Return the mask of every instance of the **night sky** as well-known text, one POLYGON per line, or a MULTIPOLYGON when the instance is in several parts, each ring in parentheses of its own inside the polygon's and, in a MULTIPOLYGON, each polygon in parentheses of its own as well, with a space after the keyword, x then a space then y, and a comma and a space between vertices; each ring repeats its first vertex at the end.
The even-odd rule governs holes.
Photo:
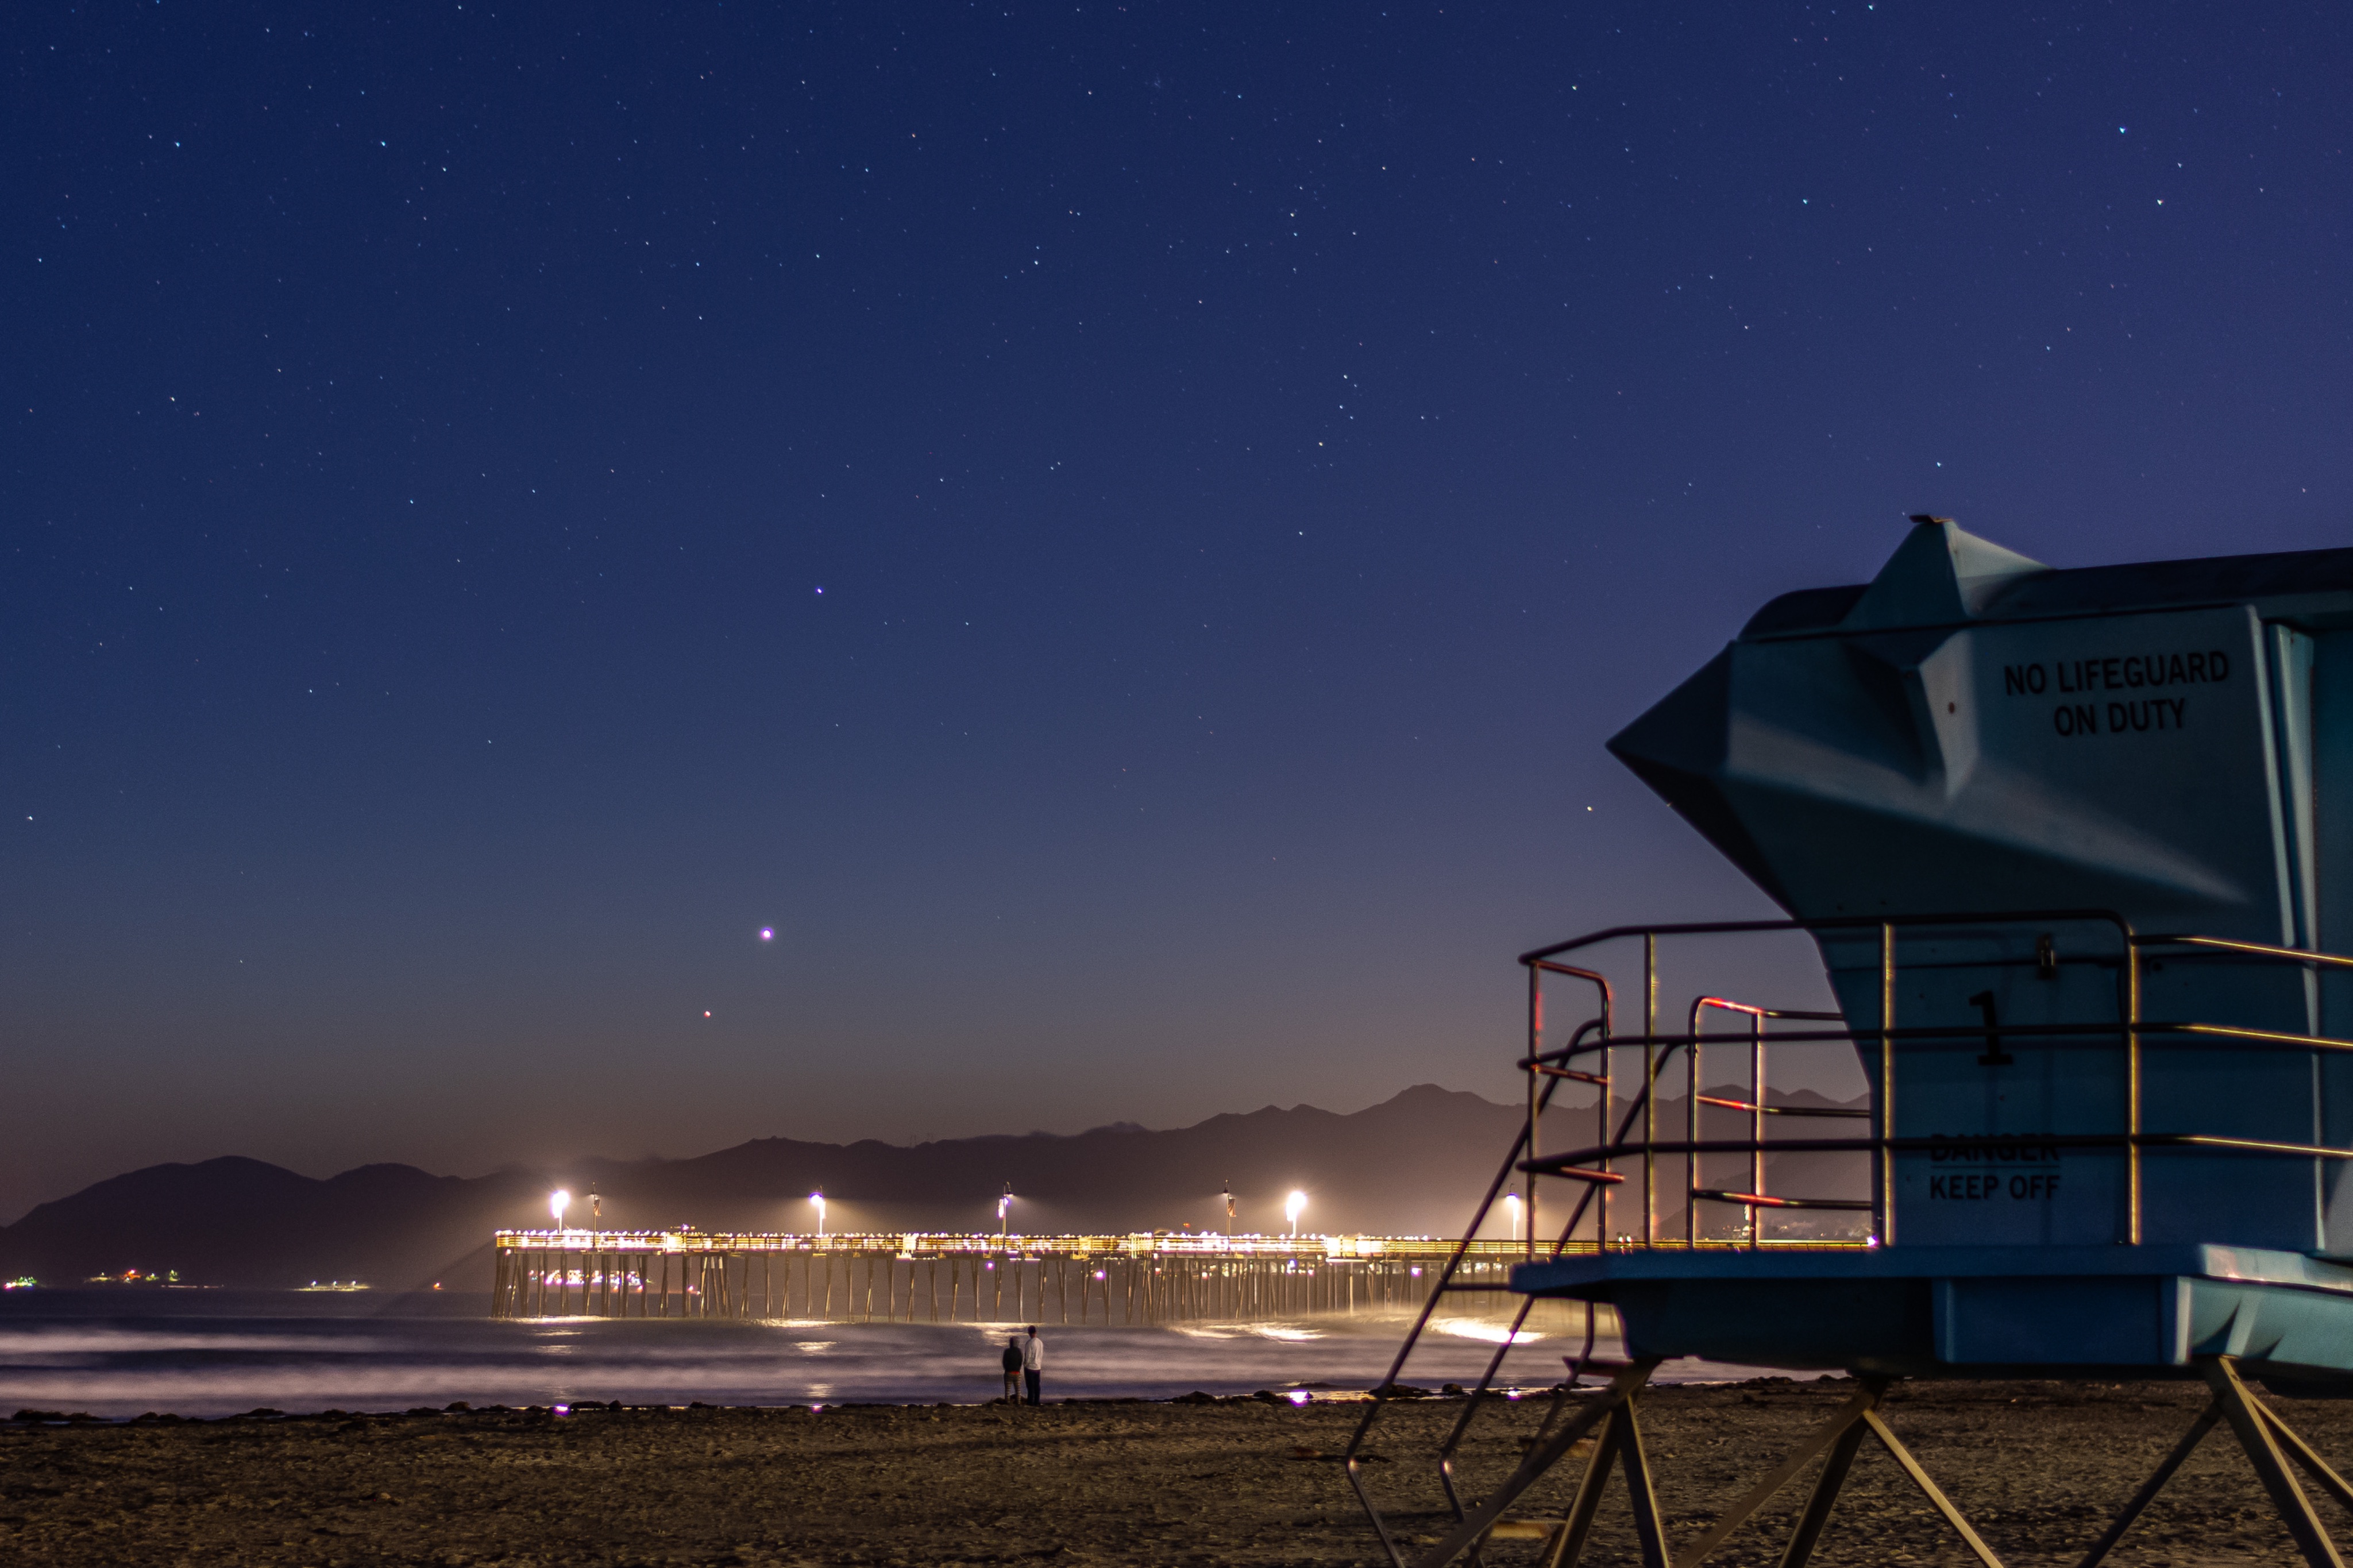
POLYGON ((1769 914, 1761 898, 1600 749, 1778 591, 1867 578, 1924 510, 2057 564, 2348 544, 2351 15, 2340 5, 416 5, 392 9, 121 3, 12 11, 5 126, 0 781, 0 1218, 132 1165, 237 1152, 321 1174, 380 1159, 459 1173, 580 1152, 691 1154, 754 1136, 909 1139, 1193 1119, 1274 1101, 1354 1110, 1419 1080, 1512 1097, 1521 948, 1620 920, 1769 914))

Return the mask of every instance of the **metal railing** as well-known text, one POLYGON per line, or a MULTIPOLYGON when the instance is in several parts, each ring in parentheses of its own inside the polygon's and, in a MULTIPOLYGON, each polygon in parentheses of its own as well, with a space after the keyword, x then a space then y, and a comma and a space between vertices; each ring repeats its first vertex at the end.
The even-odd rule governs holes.
MULTIPOLYGON (((2068 1135, 2017 1134, 2054 1149, 2121 1150, 2126 1160, 2126 1241, 2137 1246, 2144 1237, 2143 1152, 2154 1148, 2353 1160, 2353 1148, 2188 1131, 2148 1131, 2144 1123, 2146 1055, 2152 1045, 2233 1041, 2253 1049, 2353 1051, 2353 1040, 2209 1022, 2147 1019, 2142 1016, 2144 955, 2171 950, 2317 970, 2353 969, 2353 957, 2202 935, 2138 933, 2114 910, 2067 910, 1798 921, 1751 921, 1612 928, 1521 956, 1532 977, 1528 1052, 1519 1064, 1530 1075, 1529 1125, 1522 1147, 1533 1151, 1552 1086, 1569 1080, 1596 1085, 1603 1134, 1587 1148, 1514 1158, 1514 1170, 1527 1174, 1529 1258, 1536 1258, 1537 1176, 1553 1176, 1586 1184, 1569 1229, 1593 1207, 1601 1246, 1657 1246, 1656 1173, 1662 1156, 1685 1163, 1685 1246, 1697 1246, 1696 1205, 1712 1201, 1757 1208, 1850 1208, 1870 1213, 1873 1242, 1895 1243, 1894 1154, 1952 1150, 1952 1138, 1893 1136, 1897 1047, 1906 1042, 1951 1043, 1978 1031, 1950 1022, 1913 1026, 1897 1023, 1898 935, 1907 931, 1980 933, 1991 929, 2098 923, 2116 932, 2116 951, 2061 959, 2045 931, 2030 958, 2000 962, 2052 972, 2060 963, 2090 963, 2116 971, 2115 1021, 1982 1025, 1989 1061, 2000 1058, 2002 1040, 2110 1046, 2122 1053, 2121 1132, 2068 1135), (1878 952, 1878 1017, 1866 1027, 1825 1014, 1759 1007, 1707 995, 1695 1000, 1683 1033, 1656 1031, 1659 939, 1772 932, 1875 937, 1878 952), (1878 1068, 1867 1110, 1766 1105, 1763 1051, 1767 1044, 1872 1046, 1878 1068), (1737 1012, 1750 1019, 1752 1130, 1748 1139, 1704 1140, 1698 1135, 1699 1105, 1720 1101, 1701 1092, 1698 1053, 1725 1037, 1702 1032, 1700 1016, 1708 1009, 1737 1012), (1768 1153, 1868 1153, 1872 1162, 1871 1201, 1770 1194, 1762 1188, 1762 1162, 1768 1153), (1613 1000, 1606 975, 1558 961, 1563 954, 1633 938, 1643 942, 1644 1031, 1631 1036, 1610 1031, 1613 1000), (1598 1013, 1558 1049, 1542 1049, 1544 975, 1587 981, 1601 992, 1598 1013), (1855 1117, 1870 1123, 1862 1138, 1767 1138, 1763 1118, 1771 1114, 1855 1117), (1680 1051, 1687 1068, 1687 1133, 1681 1141, 1658 1137, 1659 1081, 1680 1051), (1702 1156, 1747 1154, 1757 1180, 1748 1194, 1705 1187, 1696 1180, 1702 1156), (1609 1190, 1627 1183, 1620 1165, 1639 1163, 1642 1176, 1641 1237, 1611 1231, 1609 1190), (1642 1051, 1643 1077, 1614 1133, 1605 1121, 1616 1089, 1609 1052, 1629 1047, 1642 1051), (1821 1028, 1766 1030, 1774 1019, 1822 1023, 1821 1028), (1579 1070, 1580 1059, 1599 1057, 1601 1071, 1579 1070)), ((1760 1228, 1751 1221, 1748 1244, 1757 1245, 1760 1228)))
MULTIPOLYGON (((1526 1261, 1556 1260, 1574 1252, 1652 1248, 1887 1246, 1896 1242, 1896 1155, 1956 1150, 1982 1139, 1894 1135, 1897 1057, 1907 1041, 1947 1046, 1982 1033, 1989 1064, 2007 1064, 2006 1040, 2116 1049, 2122 1055, 2118 1132, 2010 1135, 2052 1150, 2119 1150, 2126 1170, 2123 1242, 2143 1242, 2143 1152, 2167 1149, 2353 1161, 2353 1148, 2145 1128, 2146 1055, 2153 1046, 2233 1042, 2253 1050, 2353 1051, 2353 1040, 2224 1024, 2144 1018, 2144 958, 2206 957, 2318 970, 2353 970, 2353 957, 2204 935, 2139 933, 2116 910, 2081 909, 1615 927, 1520 955, 1530 985, 1526 1047, 1517 1064, 1527 1076, 1527 1116, 1350 1439, 1344 1456, 1347 1476, 1395 1568, 1407 1560, 1366 1487, 1358 1458, 1442 1299, 1469 1286, 1458 1279, 1478 1233, 1516 1175, 1524 1186, 1526 1261), (1658 1028, 1661 940, 1773 934, 1867 941, 1876 947, 1876 1017, 1757 1005, 1708 994, 1694 1000, 1680 1034, 1658 1028), (2022 931, 2038 931, 2030 957, 1997 958, 1982 967, 2032 966, 2047 979, 2069 964, 2114 971, 2114 1016, 2084 1023, 2000 1023, 1989 991, 1970 1002, 1986 1009, 1983 1026, 1899 1022, 1899 937, 2006 931, 2017 952, 2022 931), (1767 1078, 1770 1047, 1809 1045, 1869 1047, 1875 1066, 1864 1107, 1773 1105, 1767 1078), (1868 1156, 1869 1198, 1768 1192, 1767 1158, 1800 1152, 1868 1156), (1616 1032, 1617 996, 1607 973, 1564 959, 1609 943, 1640 941, 1642 1029, 1616 1032), (1564 1083, 1594 1089, 1594 1141, 1561 1152, 1542 1152, 1543 1117, 1564 1083), (1851 1239, 1765 1237, 1762 1213, 1809 1208, 1868 1214, 1869 1235, 1851 1239), (1546 978, 1573 981, 1594 990, 1594 1012, 1553 1049, 1544 1047, 1546 978), (1744 1100, 1705 1093, 1701 1052, 1727 1044, 1746 1044, 1750 1063, 1744 1100), (1683 1235, 1660 1237, 1657 1206, 1661 1160, 1682 1161, 1683 1235), (1660 1082, 1680 1051, 1685 1066, 1683 1137, 1660 1137, 1660 1082), (1547 1176, 1580 1188, 1564 1220, 1547 1238, 1539 1228, 1539 1183, 1547 1176), (1775 1118, 1863 1121, 1857 1137, 1772 1137, 1775 1118), (1731 1205, 1747 1216, 1742 1236, 1717 1241, 1701 1233, 1700 1205, 1731 1205), (1746 1156, 1747 1190, 1704 1184, 1701 1162, 1711 1156, 1746 1156), (1613 1233, 1611 1194, 1639 1174, 1641 1230, 1613 1233), (1702 1104, 1746 1114, 1747 1138, 1702 1138, 1702 1104), (2101 926, 2113 935, 2090 952, 2060 952, 2050 928, 2101 926), (1621 1098, 1615 1056, 1640 1052, 1640 1080, 1621 1098), (1707 1034, 1702 1024, 1717 1012, 1745 1019, 1743 1035, 1707 1034)), ((1454 1458, 1515 1344, 1535 1298, 1526 1296, 1437 1452, 1440 1478, 1458 1521, 1467 1515, 1454 1476, 1454 1458)), ((1594 1361, 1595 1309, 1587 1307, 1582 1351, 1567 1363, 1533 1442, 1543 1444, 1594 1361)))
MULTIPOLYGON (((1171 1232, 1094 1235, 902 1232, 717 1232, 684 1227, 648 1232, 570 1226, 569 1227, 497 1230, 493 1245, 501 1248, 556 1248, 603 1252, 889 1253, 903 1258, 1008 1255, 1092 1258, 1113 1255, 1180 1255, 1334 1260, 1383 1257, 1437 1262, 1451 1255, 1458 1244, 1452 1237, 1356 1235, 1171 1232)), ((1500 1258, 1516 1250, 1504 1242, 1480 1243, 1473 1252, 1500 1258)))

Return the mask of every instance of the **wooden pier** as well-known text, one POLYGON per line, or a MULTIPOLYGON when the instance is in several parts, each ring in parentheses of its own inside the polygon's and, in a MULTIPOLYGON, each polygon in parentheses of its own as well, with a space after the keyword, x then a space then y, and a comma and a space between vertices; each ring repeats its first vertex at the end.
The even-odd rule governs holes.
MULTIPOLYGON (((1199 1233, 1039 1237, 934 1234, 831 1235, 565 1230, 498 1232, 492 1315, 501 1318, 713 1319, 1152 1325, 1187 1321, 1259 1321, 1327 1314, 1393 1314, 1417 1310, 1456 1241, 1430 1237, 1217 1236, 1199 1233)), ((1453 1278, 1463 1316, 1485 1316, 1504 1304, 1507 1270, 1528 1256, 1525 1242, 1475 1242, 1453 1278)))

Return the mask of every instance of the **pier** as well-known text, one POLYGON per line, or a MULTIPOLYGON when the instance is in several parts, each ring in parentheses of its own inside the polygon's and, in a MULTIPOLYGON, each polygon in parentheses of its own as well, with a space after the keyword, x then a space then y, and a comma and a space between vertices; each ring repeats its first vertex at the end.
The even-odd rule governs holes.
MULTIPOLYGON (((847 1321, 1021 1322, 1139 1327, 1186 1321, 1253 1321, 1325 1314, 1392 1314, 1418 1310, 1458 1241, 1425 1237, 1156 1234, 1033 1237, 914 1233, 817 1235, 563 1229, 496 1233, 494 1318, 782 1319, 847 1321)), ((1528 1258, 1525 1242, 1473 1242, 1449 1282, 1463 1315, 1482 1315, 1505 1302, 1508 1268, 1528 1258)))

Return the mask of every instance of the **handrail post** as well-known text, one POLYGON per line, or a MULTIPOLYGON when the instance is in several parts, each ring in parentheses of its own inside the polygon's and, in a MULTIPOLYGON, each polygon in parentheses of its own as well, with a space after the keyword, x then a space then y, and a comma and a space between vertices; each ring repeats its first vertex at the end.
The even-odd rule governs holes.
MULTIPOLYGON (((1604 1045, 1599 1055, 1601 1082, 1598 1087, 1596 1146, 1608 1146, 1612 1141, 1609 1135, 1610 1120, 1614 1105, 1614 1066, 1615 1047, 1609 1044, 1610 1031, 1606 1022, 1602 1036, 1604 1045)), ((1610 1182, 1590 1184, 1598 1189, 1597 1255, 1608 1252, 1610 1234, 1609 1222, 1610 1182)), ((1615 1159, 1605 1159, 1602 1163, 1603 1171, 1615 1173, 1615 1159)))
MULTIPOLYGON (((1691 1021, 1686 1032, 1692 1042, 1685 1047, 1687 1063, 1687 1144, 1695 1145, 1699 1142, 1699 1105, 1700 1068, 1699 1022, 1704 1001, 1695 999, 1691 1010, 1691 1021)), ((1699 1157, 1695 1152, 1684 1154, 1685 1173, 1686 1247, 1695 1251, 1698 1241, 1696 1220, 1699 1157)))
MULTIPOLYGON (((1766 1077, 1764 1053, 1763 1018, 1761 1013, 1750 1016, 1751 1038, 1751 1173, 1750 1194, 1763 1195, 1763 1142, 1765 1132, 1765 1109, 1766 1077)), ((1760 1247, 1763 1206, 1751 1206, 1747 1212, 1750 1250, 1760 1247)))
POLYGON ((1883 920, 1880 925, 1880 1080, 1877 1096, 1878 1146, 1874 1152, 1879 1178, 1878 1184, 1881 1209, 1878 1230, 1882 1247, 1894 1244, 1895 1165, 1889 1143, 1894 1136, 1894 1038, 1895 991, 1895 928, 1893 921, 1883 920))
POLYGON ((2141 994, 2138 943, 2128 928, 2125 935, 2126 964, 2126 1023, 2127 1113, 2127 1243, 2137 1247, 2143 1240, 2142 1162, 2140 1142, 2142 1131, 2142 1056, 2140 1034, 2141 994))
POLYGON ((1655 1244, 1655 1163, 1657 1047, 1655 1043, 1657 991, 1656 952, 1657 937, 1655 931, 1644 931, 1644 1045, 1643 1167, 1642 1188, 1643 1195, 1642 1244, 1647 1247, 1655 1244))
MULTIPOLYGON (((1539 963, 1528 964, 1529 991, 1526 1152, 1532 1161, 1542 1152, 1538 1140, 1540 1109, 1539 1095, 1544 1078, 1535 1059, 1542 1054, 1543 1006, 1543 969, 1539 963)), ((1531 1262, 1535 1261, 1536 1205, 1539 1179, 1532 1170, 1523 1175, 1526 1231, 1526 1258, 1531 1262)))

